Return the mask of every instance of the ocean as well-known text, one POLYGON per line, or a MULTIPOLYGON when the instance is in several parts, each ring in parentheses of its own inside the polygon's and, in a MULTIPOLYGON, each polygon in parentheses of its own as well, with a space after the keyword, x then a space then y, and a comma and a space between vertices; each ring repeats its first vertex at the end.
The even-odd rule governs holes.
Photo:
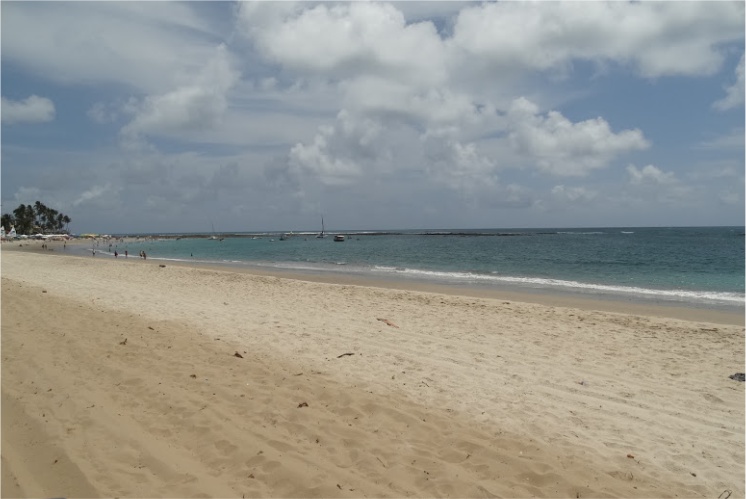
POLYGON ((100 242, 96 253, 129 252, 131 259, 144 249, 149 259, 243 266, 315 273, 335 273, 471 287, 580 294, 604 298, 722 308, 740 308, 744 306, 744 227, 689 227, 681 228, 509 229, 467 230, 345 231, 346 242, 334 242, 332 233, 319 240, 314 232, 295 233, 280 241, 280 233, 226 234, 223 240, 211 240, 205 234, 130 235, 122 242, 113 240, 111 252, 107 243, 100 242))

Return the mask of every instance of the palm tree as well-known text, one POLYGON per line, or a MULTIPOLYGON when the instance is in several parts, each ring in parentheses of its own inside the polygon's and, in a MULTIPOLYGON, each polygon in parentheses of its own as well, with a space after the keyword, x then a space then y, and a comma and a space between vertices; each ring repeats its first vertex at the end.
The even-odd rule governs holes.
POLYGON ((26 212, 25 216, 26 222, 26 227, 25 234, 30 235, 33 229, 35 218, 35 214, 33 205, 28 204, 30 205, 26 205, 26 212))
POLYGON ((34 213, 34 209, 32 205, 26 205, 22 204, 12 212, 15 216, 15 226, 18 234, 29 234, 33 226, 35 217, 34 213))
POLYGON ((54 209, 50 208, 45 208, 45 217, 46 223, 45 228, 48 230, 54 231, 56 227, 58 211, 54 209))
POLYGON ((13 215, 7 214, 3 214, 1 223, 5 226, 14 225, 19 235, 30 235, 35 229, 43 232, 50 231, 58 231, 62 230, 63 226, 67 226, 71 221, 70 217, 44 205, 41 201, 37 201, 32 205, 21 204, 13 211, 13 215))
POLYGON ((42 231, 45 224, 46 212, 47 208, 44 204, 37 200, 35 203, 36 224, 42 231))
POLYGON ((0 218, 0 225, 5 228, 6 232, 6 233, 10 231, 10 227, 15 225, 15 220, 13 216, 9 214, 3 214, 0 218))

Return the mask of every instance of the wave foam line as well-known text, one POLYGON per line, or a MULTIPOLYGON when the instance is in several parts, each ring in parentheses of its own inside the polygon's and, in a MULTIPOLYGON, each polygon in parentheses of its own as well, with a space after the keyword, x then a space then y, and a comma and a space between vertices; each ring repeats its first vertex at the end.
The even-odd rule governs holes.
POLYGON ((676 290, 670 290, 586 283, 568 280, 541 278, 502 276, 479 274, 464 272, 444 272, 380 266, 375 266, 374 271, 451 281, 486 282, 507 283, 559 288, 569 288, 581 291, 597 291, 620 294, 649 296, 679 300, 712 301, 733 304, 744 304, 744 295, 728 292, 676 290))

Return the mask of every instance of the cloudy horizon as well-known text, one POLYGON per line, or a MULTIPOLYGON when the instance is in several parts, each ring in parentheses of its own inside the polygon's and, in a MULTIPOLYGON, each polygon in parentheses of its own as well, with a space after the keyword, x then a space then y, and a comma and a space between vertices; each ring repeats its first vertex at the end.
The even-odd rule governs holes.
POLYGON ((322 214, 329 230, 472 228, 744 225, 744 2, 341 2, 4 2, 0 4, 2 19, 2 213, 37 200, 72 217, 71 231, 121 233, 292 230, 317 230, 322 214))

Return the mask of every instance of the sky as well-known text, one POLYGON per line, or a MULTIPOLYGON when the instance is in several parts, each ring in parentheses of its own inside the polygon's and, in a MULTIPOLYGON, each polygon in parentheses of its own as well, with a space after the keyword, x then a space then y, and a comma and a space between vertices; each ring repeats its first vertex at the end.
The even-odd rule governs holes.
POLYGON ((323 216, 327 230, 744 225, 744 1, 622 2, 203 2, 28 2, 0 1, 2 106, 1 165, 2 213, 37 200, 70 216, 72 233, 242 232, 318 230, 323 216))

